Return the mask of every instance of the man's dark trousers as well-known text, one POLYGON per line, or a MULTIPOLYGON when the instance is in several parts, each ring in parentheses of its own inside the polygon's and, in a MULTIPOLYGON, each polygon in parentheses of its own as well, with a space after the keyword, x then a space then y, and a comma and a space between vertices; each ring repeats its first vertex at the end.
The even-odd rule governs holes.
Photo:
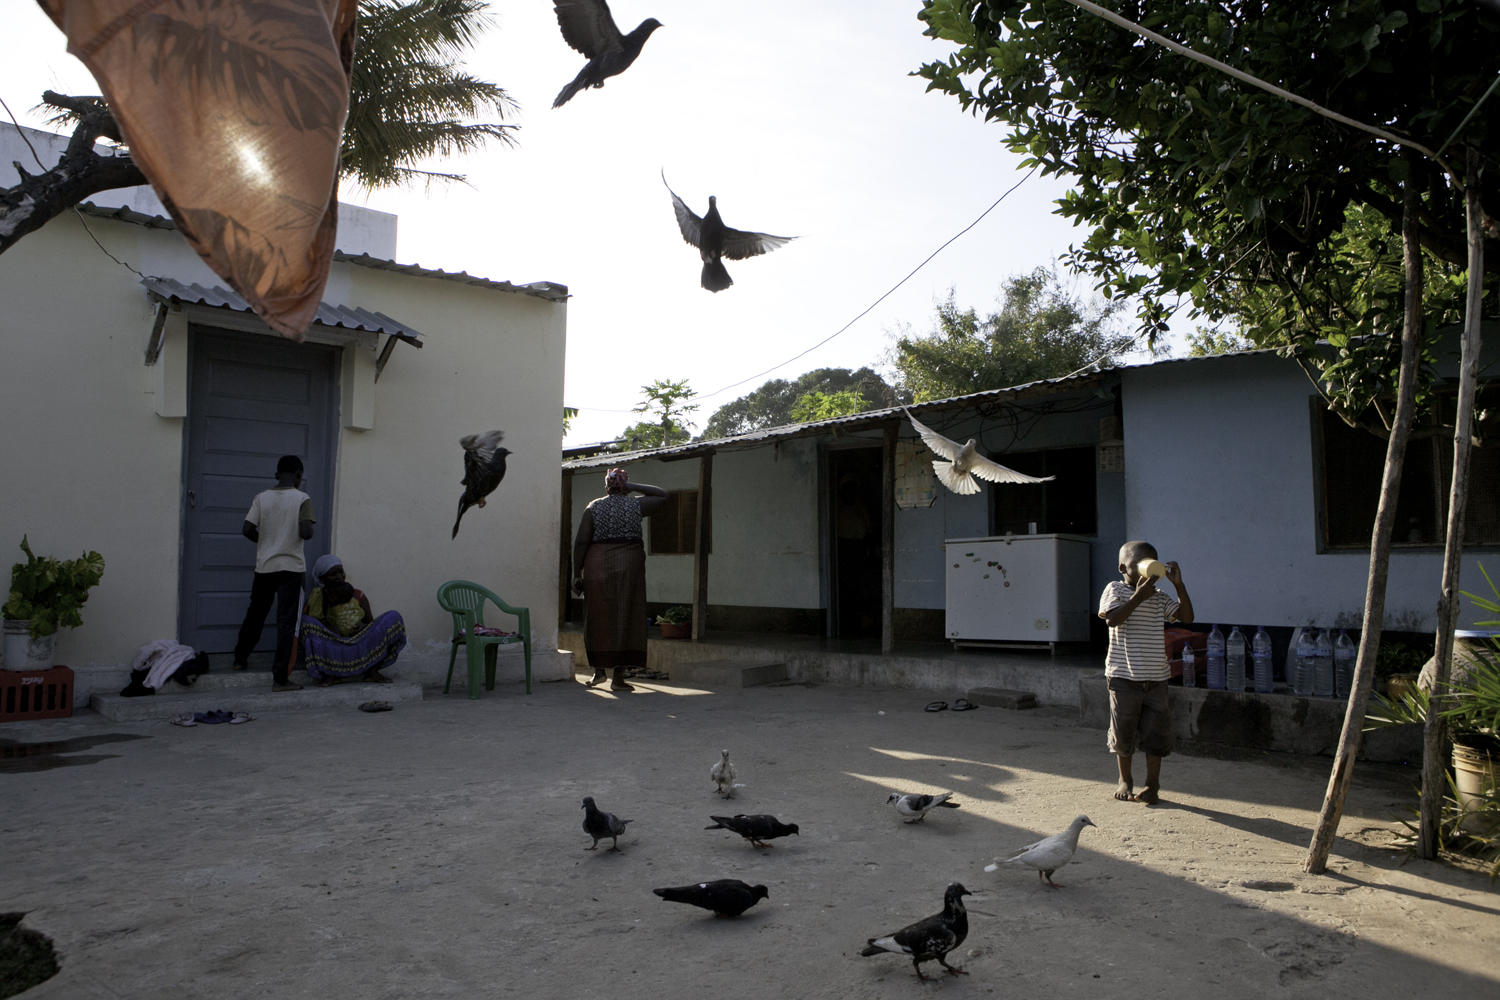
POLYGON ((250 602, 234 652, 234 663, 245 663, 257 643, 274 599, 277 610, 277 643, 273 669, 273 682, 280 684, 288 682, 296 641, 295 631, 301 609, 303 574, 295 571, 278 571, 267 573, 254 572, 250 602))

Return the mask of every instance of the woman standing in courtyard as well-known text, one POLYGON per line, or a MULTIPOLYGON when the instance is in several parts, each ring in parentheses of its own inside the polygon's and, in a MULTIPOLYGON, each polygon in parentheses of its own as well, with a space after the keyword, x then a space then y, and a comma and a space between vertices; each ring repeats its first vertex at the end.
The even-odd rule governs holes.
POLYGON ((626 668, 647 666, 647 628, 645 560, 641 521, 664 505, 668 493, 659 487, 631 483, 624 469, 610 469, 606 476, 606 495, 590 502, 584 511, 574 545, 574 590, 585 595, 586 612, 585 645, 588 661, 595 673, 586 686, 598 686, 613 670, 612 691, 633 691, 623 675, 626 668))

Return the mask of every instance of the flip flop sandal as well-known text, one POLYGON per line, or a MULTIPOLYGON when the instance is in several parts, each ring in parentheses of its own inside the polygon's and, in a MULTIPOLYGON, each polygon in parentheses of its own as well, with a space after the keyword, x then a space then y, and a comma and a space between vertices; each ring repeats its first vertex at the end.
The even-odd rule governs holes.
POLYGON ((956 700, 953 706, 953 711, 959 712, 973 710, 979 707, 963 698, 956 700))
POLYGON ((244 712, 234 712, 229 719, 229 724, 242 724, 254 720, 254 717, 244 712))
POLYGON ((391 703, 383 701, 369 701, 358 706, 359 710, 370 713, 392 711, 393 707, 391 703))
POLYGON ((192 713, 186 713, 177 716, 169 720, 171 724, 184 727, 192 727, 197 725, 192 713))
POLYGON ((925 712, 933 713, 948 710, 949 707, 947 703, 942 701, 934 701, 925 707, 925 712))
POLYGON ((205 713, 195 713, 193 717, 195 722, 199 724, 211 725, 229 722, 231 717, 230 713, 224 710, 216 710, 205 713))

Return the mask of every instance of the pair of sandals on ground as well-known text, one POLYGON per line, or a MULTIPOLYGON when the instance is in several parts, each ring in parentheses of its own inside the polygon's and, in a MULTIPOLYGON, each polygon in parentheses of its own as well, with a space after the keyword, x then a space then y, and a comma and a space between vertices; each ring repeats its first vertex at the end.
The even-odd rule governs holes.
MULTIPOLYGON (((979 707, 964 698, 959 698, 954 703, 952 707, 952 711, 965 711, 972 710, 979 707)), ((927 712, 938 712, 949 710, 949 706, 947 702, 941 701, 935 701, 928 704, 924 710, 927 712)))

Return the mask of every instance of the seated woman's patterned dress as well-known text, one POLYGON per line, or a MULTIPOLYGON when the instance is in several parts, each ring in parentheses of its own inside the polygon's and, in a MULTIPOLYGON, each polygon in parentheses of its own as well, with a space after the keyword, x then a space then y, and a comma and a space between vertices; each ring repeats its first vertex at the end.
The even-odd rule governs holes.
POLYGON ((368 602, 361 591, 348 587, 348 599, 338 603, 326 585, 314 589, 307 600, 301 623, 301 645, 305 669, 315 681, 326 682, 361 676, 377 681, 386 680, 375 672, 393 663, 407 642, 404 620, 397 611, 388 611, 373 620, 368 612, 368 602))

